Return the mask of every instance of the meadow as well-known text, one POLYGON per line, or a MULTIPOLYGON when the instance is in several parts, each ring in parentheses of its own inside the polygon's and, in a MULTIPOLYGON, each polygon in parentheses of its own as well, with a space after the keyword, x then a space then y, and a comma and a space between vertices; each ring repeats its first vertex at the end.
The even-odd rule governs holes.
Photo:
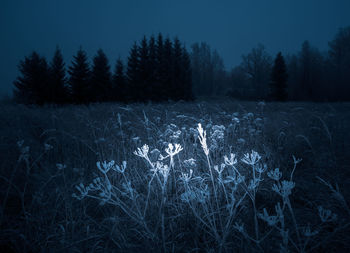
POLYGON ((157 104, 99 104, 56 107, 33 107, 21 105, 2 105, 0 112, 0 154, 1 158, 0 185, 0 249, 16 252, 350 252, 350 103, 306 103, 298 102, 279 103, 231 101, 218 99, 210 101, 184 102, 157 104))

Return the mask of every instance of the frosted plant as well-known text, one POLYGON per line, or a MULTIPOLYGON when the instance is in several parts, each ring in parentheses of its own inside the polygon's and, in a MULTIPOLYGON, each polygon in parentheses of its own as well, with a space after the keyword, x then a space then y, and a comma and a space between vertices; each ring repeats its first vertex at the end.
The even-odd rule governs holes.
POLYGON ((56 162, 56 167, 58 170, 62 170, 66 168, 66 165, 65 164, 57 163, 56 162))
POLYGON ((243 162, 249 165, 255 165, 261 158, 261 157, 256 151, 252 150, 251 154, 247 153, 248 154, 244 154, 244 158, 241 159, 243 162))
POLYGON ((216 165, 214 167, 214 169, 220 176, 224 170, 224 169, 226 165, 223 163, 220 165, 220 166, 220 170, 218 165, 216 165))
POLYGON ((268 165, 259 163, 254 166, 255 171, 261 174, 263 173, 267 170, 267 166, 268 165))
POLYGON ((235 183, 233 184, 237 185, 243 182, 244 182, 245 178, 245 177, 235 173, 235 176, 230 176, 226 177, 226 179, 224 181, 225 184, 230 183, 235 183))
POLYGON ((245 139, 241 138, 240 137, 237 141, 238 143, 242 145, 246 143, 245 139))
POLYGON ((45 143, 44 146, 45 151, 49 151, 53 149, 53 146, 49 144, 45 143))
POLYGON ((231 153, 230 156, 230 158, 228 158, 225 154, 224 159, 224 161, 227 166, 235 166, 233 165, 237 164, 237 159, 235 154, 231 153))
POLYGON ((279 183, 273 185, 272 190, 279 194, 283 199, 287 199, 291 193, 291 190, 295 187, 295 183, 291 181, 283 180, 280 185, 279 183))
POLYGON ((201 123, 199 123, 197 128, 199 135, 198 137, 204 152, 207 157, 209 154, 209 150, 207 146, 206 137, 206 131, 203 130, 201 123))
POLYGON ((316 230, 312 231, 310 227, 310 223, 308 223, 308 224, 303 230, 303 235, 306 237, 312 237, 318 234, 319 232, 319 230, 316 230))
POLYGON ((259 185, 262 180, 258 178, 254 178, 250 180, 248 186, 248 190, 255 191, 259 185))
POLYGON ((218 165, 216 165, 215 164, 214 169, 218 174, 218 178, 219 182, 223 183, 222 178, 222 173, 224 170, 226 165, 223 163, 220 165, 220 169, 218 165))
POLYGON ((245 234, 244 224, 243 223, 239 224, 240 223, 236 222, 233 227, 240 232, 240 233, 245 234))
POLYGON ((328 222, 332 222, 336 220, 337 219, 337 215, 330 210, 326 209, 325 210, 322 206, 318 206, 318 210, 319 216, 322 222, 324 223, 328 222))
POLYGON ((153 160, 158 160, 159 156, 161 152, 157 149, 153 149, 149 154, 150 154, 150 158, 153 160))
POLYGON ((136 152, 135 150, 134 153, 134 154, 142 158, 148 159, 149 146, 146 144, 145 144, 141 147, 143 148, 137 148, 136 152))
POLYGON ((81 183, 78 185, 74 187, 79 191, 80 194, 78 195, 75 193, 72 194, 72 197, 77 198, 79 200, 83 199, 84 197, 88 195, 89 189, 90 188, 86 188, 83 183, 81 183))
POLYGON ((110 169, 114 166, 115 163, 114 160, 111 161, 107 163, 105 160, 101 165, 101 163, 99 160, 96 164, 98 169, 104 174, 108 173, 110 169))
POLYGON ((232 120, 235 124, 239 124, 240 122, 239 118, 235 117, 233 117, 232 120))
POLYGON ((259 213, 258 216, 261 219, 265 221, 266 221, 269 226, 275 226, 277 223, 279 219, 279 218, 276 214, 276 216, 269 215, 267 212, 266 208, 264 208, 263 211, 263 213, 259 213))
POLYGON ((275 170, 272 170, 267 173, 268 177, 269 177, 274 180, 277 181, 279 181, 280 180, 282 176, 282 172, 279 171, 279 168, 275 168, 275 170))
POLYGON ((182 130, 176 130, 178 131, 174 131, 170 137, 171 140, 174 141, 179 139, 182 132, 180 131, 182 130))
POLYGON ((20 153, 21 153, 19 157, 18 161, 24 160, 27 164, 29 164, 29 160, 30 154, 29 156, 30 147, 28 146, 23 146, 24 142, 24 140, 20 140, 22 141, 18 141, 17 144, 18 148, 20 149, 20 153))
POLYGON ((183 149, 180 144, 175 144, 175 148, 174 149, 174 145, 170 143, 169 143, 167 148, 165 150, 166 153, 171 157, 175 156, 177 154, 181 151, 183 150, 183 149))
POLYGON ((113 170, 115 171, 123 174, 125 171, 127 166, 127 162, 125 161, 124 160, 120 166, 116 164, 113 166, 112 167, 113 170))
POLYGON ((223 148, 225 127, 221 125, 213 125, 211 129, 210 142, 211 144, 209 149, 212 151, 219 150, 217 149, 223 148))
POLYGON ((164 164, 161 162, 157 162, 156 164, 156 168, 159 173, 160 171, 160 173, 163 177, 164 182, 166 182, 168 178, 170 169, 168 165, 164 164))
POLYGON ((193 171, 194 170, 190 169, 190 173, 189 174, 187 173, 181 172, 181 174, 179 178, 186 184, 188 184, 191 178, 192 178, 193 171))
POLYGON ((194 169, 197 167, 196 160, 192 158, 188 159, 183 161, 185 162, 183 162, 185 167, 193 170, 194 169))
POLYGON ((182 194, 181 195, 181 200, 188 203, 191 202, 198 202, 203 204, 206 203, 206 202, 210 195, 209 194, 208 185, 204 184, 205 185, 201 185, 198 189, 198 187, 191 186, 193 187, 188 187, 186 191, 182 194))

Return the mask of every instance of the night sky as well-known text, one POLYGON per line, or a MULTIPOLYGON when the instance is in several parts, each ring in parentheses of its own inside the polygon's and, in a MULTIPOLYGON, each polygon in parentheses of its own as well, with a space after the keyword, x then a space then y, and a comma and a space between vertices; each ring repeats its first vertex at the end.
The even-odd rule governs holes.
POLYGON ((68 66, 72 58, 81 44, 90 57, 94 56, 98 48, 102 48, 108 56, 112 67, 118 57, 126 58, 130 48, 134 41, 140 41, 144 35, 156 34, 160 32, 171 37, 178 36, 188 47, 195 42, 206 42, 213 48, 223 57, 227 70, 241 62, 241 55, 247 53, 260 42, 265 45, 269 53, 274 54, 279 51, 286 53, 296 53, 305 39, 321 50, 327 50, 327 44, 334 36, 340 27, 350 26, 350 0, 344 0, 232 0, 222 0, 218 1, 210 0, 179 0, 175 1, 159 0, 105 0, 101 1, 93 0, 76 1, 68 0, 0 0, 0 94, 10 94, 12 89, 12 83, 18 74, 17 67, 20 60, 35 50, 45 57, 50 61, 56 45, 60 47, 68 66))

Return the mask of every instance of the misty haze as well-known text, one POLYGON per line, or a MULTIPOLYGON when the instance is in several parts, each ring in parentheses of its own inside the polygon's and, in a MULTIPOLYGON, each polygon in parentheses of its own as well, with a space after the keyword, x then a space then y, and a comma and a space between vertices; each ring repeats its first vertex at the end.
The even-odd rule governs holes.
POLYGON ((0 178, 0 252, 303 252, 350 252, 350 1, 313 0, 184 1, 139 0, 131 1, 5 0, 0 3, 0 134, 1 163, 0 178))

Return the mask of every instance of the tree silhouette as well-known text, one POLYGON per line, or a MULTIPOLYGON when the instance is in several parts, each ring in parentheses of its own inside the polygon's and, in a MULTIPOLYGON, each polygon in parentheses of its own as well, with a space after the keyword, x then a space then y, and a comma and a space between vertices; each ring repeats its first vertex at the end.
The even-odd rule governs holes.
POLYGON ((90 97, 92 102, 102 102, 107 101, 112 99, 111 92, 112 85, 111 82, 111 76, 110 67, 106 56, 102 49, 99 49, 96 56, 93 59, 93 64, 91 76, 90 91, 90 97))
POLYGON ((50 74, 49 80, 50 82, 49 101, 56 104, 61 104, 67 102, 68 97, 68 93, 66 85, 67 80, 66 78, 65 65, 62 54, 58 46, 56 49, 52 60, 50 66, 49 74, 50 74))
POLYGON ((119 57, 116 63, 115 70, 113 76, 113 84, 112 88, 113 100, 122 102, 126 102, 126 92, 127 88, 126 79, 124 72, 124 67, 123 63, 119 57))
POLYGON ((332 92, 339 99, 346 100, 350 100, 350 56, 350 26, 345 28, 341 28, 335 36, 335 37, 329 44, 330 48, 328 52, 331 66, 331 69, 333 73, 332 78, 333 83, 332 85, 334 88, 332 92))
POLYGON ((185 47, 183 47, 182 50, 182 55, 181 66, 182 66, 180 82, 180 87, 179 87, 182 92, 182 98, 187 101, 195 99, 194 98, 194 97, 192 85, 192 73, 190 56, 185 47))
POLYGON ((172 62, 173 66, 172 69, 173 71, 170 85, 169 89, 170 93, 170 98, 174 100, 184 99, 184 89, 183 84, 184 86, 184 77, 182 72, 184 71, 183 60, 183 53, 181 43, 177 37, 174 39, 173 48, 172 62))
POLYGON ((138 88, 137 86, 138 91, 142 91, 142 93, 139 93, 138 97, 138 101, 147 101, 150 97, 152 89, 150 87, 151 84, 148 82, 150 81, 149 76, 150 72, 149 57, 149 49, 147 40, 145 36, 144 36, 141 42, 141 44, 139 48, 139 77, 138 88))
POLYGON ((172 83, 174 75, 173 54, 173 46, 171 40, 167 37, 164 42, 162 59, 160 64, 161 76, 160 75, 161 83, 161 100, 165 100, 172 99, 172 83))
POLYGON ((139 101, 142 94, 142 91, 139 90, 140 75, 139 70, 140 61, 139 58, 139 48, 135 42, 132 48, 131 49, 130 54, 128 58, 127 69, 126 73, 128 85, 128 88, 126 94, 126 101, 139 101))
POLYGON ((70 76, 69 81, 69 86, 71 94, 72 102, 75 103, 86 103, 90 101, 89 94, 89 90, 90 78, 91 74, 85 51, 84 52, 80 46, 80 48, 77 53, 73 58, 72 64, 69 68, 69 72, 70 76))
POLYGON ((29 57, 25 57, 25 58, 22 62, 21 60, 18 67, 21 74, 13 83, 15 87, 13 91, 14 95, 14 99, 19 103, 32 104, 37 104, 42 105, 48 101, 48 66, 45 58, 41 57, 34 51, 29 57))
POLYGON ((157 74, 157 49, 156 44, 155 37, 152 35, 149 40, 148 45, 149 52, 148 59, 148 64, 149 66, 148 71, 149 71, 148 75, 149 95, 149 99, 154 101, 156 100, 157 92, 157 79, 158 81, 157 74))
POLYGON ((279 52, 276 57, 274 63, 272 70, 271 76, 270 89, 270 97, 272 100, 281 101, 285 101, 287 98, 287 78, 288 78, 286 66, 284 59, 281 52, 279 52))
POLYGON ((159 32, 155 45, 155 59, 154 78, 154 82, 152 86, 152 100, 155 101, 161 101, 165 100, 165 96, 163 90, 163 78, 164 74, 163 73, 164 69, 162 66, 164 59, 163 57, 164 53, 164 44, 163 35, 159 32))
POLYGON ((198 95, 207 96, 218 95, 223 93, 222 89, 223 89, 225 79, 223 77, 225 76, 225 72, 222 58, 219 55, 216 50, 211 50, 210 46, 206 43, 202 42, 203 43, 194 43, 191 47, 191 64, 193 81, 193 85, 194 93, 198 95))
POLYGON ((252 87, 252 91, 250 95, 251 98, 260 99, 264 99, 268 94, 268 85, 270 74, 272 61, 270 55, 266 52, 265 48, 262 44, 258 44, 257 48, 253 48, 249 54, 242 56, 242 68, 245 72, 250 82, 252 87))
POLYGON ((311 51, 311 47, 309 41, 304 41, 302 45, 302 48, 300 53, 301 69, 301 87, 300 87, 303 92, 301 93, 305 93, 306 99, 310 99, 312 97, 313 93, 312 85, 311 80, 311 64, 312 60, 311 51))

